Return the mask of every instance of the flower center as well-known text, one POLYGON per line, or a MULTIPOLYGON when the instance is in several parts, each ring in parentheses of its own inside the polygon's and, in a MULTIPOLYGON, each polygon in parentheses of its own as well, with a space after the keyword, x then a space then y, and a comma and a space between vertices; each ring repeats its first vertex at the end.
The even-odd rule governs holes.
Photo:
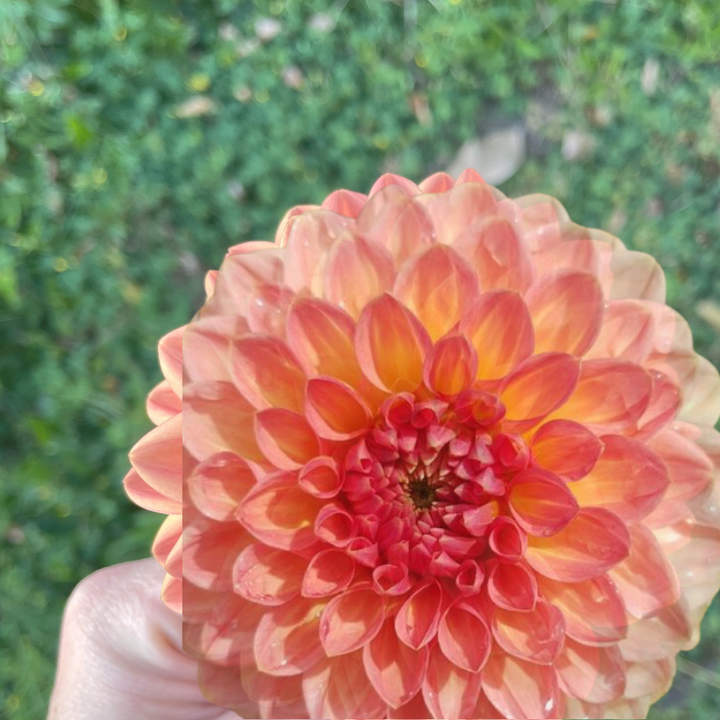
POLYGON ((359 561, 376 570, 386 570, 394 581, 406 575, 457 578, 469 561, 483 563, 488 553, 488 537, 496 517, 504 513, 504 499, 512 472, 519 468, 517 458, 527 451, 522 441, 500 433, 504 409, 497 399, 481 391, 473 390, 465 393, 451 403, 436 399, 419 401, 407 393, 397 395, 384 402, 374 427, 350 450, 345 460, 343 490, 344 504, 355 520, 359 532, 348 549, 359 561))

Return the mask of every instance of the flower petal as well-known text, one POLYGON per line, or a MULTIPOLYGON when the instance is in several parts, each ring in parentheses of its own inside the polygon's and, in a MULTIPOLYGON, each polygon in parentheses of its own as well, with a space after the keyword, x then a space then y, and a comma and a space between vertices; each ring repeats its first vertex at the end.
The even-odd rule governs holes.
POLYGON ((182 411, 182 403, 181 398, 177 396, 167 381, 162 381, 148 395, 146 407, 149 418, 157 425, 159 425, 182 411))
POLYGON ((368 588, 361 588, 351 590, 333 598, 324 609, 319 628, 321 642, 326 653, 330 657, 347 654, 361 648, 378 634, 384 622, 385 616, 384 601, 368 588))
POLYGON ((487 585, 488 595, 491 601, 499 608, 516 611, 531 611, 535 607, 538 597, 538 588, 536 576, 523 565, 504 562, 499 562, 491 567, 488 578, 487 585))
POLYGON ((592 274, 570 271, 559 271, 553 274, 541 277, 528 291, 524 297, 532 318, 535 334, 535 351, 538 353, 556 351, 581 356, 593 345, 600 331, 603 317, 603 297, 601 288, 596 278, 592 274))
POLYGON ((549 472, 535 468, 529 468, 515 475, 508 496, 508 503, 513 516, 522 529, 531 535, 544 537, 556 534, 574 518, 578 511, 578 505, 567 485, 561 479, 549 472))
POLYGON ((379 633, 365 645, 363 652, 364 667, 371 684, 383 700, 392 708, 399 708, 412 699, 421 688, 428 666, 429 652, 426 647, 415 651, 399 641, 395 632, 393 620, 386 620, 379 633))
POLYGON ((507 409, 506 422, 530 427, 565 403, 575 389, 579 377, 580 366, 576 358, 570 355, 559 353, 548 353, 531 357, 516 368, 503 382, 500 388, 500 399, 507 409))
POLYGON ((565 636, 565 625, 562 612, 550 603, 540 600, 532 611, 518 612, 496 608, 492 618, 492 631, 494 639, 503 650, 509 654, 527 661, 544 665, 550 665, 561 651, 565 636))
POLYGON ((317 498, 328 499, 337 495, 342 486, 343 479, 338 472, 336 464, 332 457, 319 456, 307 463, 300 471, 298 479, 299 486, 307 493, 317 498))
POLYGON ((607 508, 626 521, 638 520, 648 515, 661 501, 669 483, 668 472, 662 460, 642 442, 619 435, 603 435, 602 440, 604 446, 601 456, 589 474, 580 480, 568 486, 582 507, 592 506, 607 508))
POLYGON ((500 216, 480 218, 475 217, 467 224, 465 229, 454 244, 455 249, 476 269, 482 290, 505 290, 524 292, 531 286, 535 274, 528 248, 511 222, 500 216))
POLYGON ((429 581, 413 593, 400 608, 395 620, 395 629, 401 641, 409 647, 417 650, 428 644, 436 635, 440 621, 443 598, 442 586, 435 581, 429 581))
POLYGON ((344 189, 340 189, 327 196, 321 205, 322 209, 328 210, 346 217, 356 218, 359 214, 369 198, 364 194, 344 189))
POLYGON ((182 498, 182 414, 173 417, 149 432, 132 448, 129 454, 131 463, 144 482, 160 494, 176 502, 181 502, 182 498))
POLYGON ((183 336, 186 325, 174 330, 167 334, 159 341, 158 350, 160 364, 163 374, 173 391, 178 397, 182 397, 183 374, 182 370, 183 358, 183 336))
POLYGON ((255 417, 255 435, 259 447, 269 462, 279 469, 286 470, 297 470, 320 453, 320 447, 318 439, 304 415, 281 408, 268 408, 257 413, 255 417))
POLYGON ((364 432, 370 424, 372 418, 370 410, 360 395, 349 386, 334 378, 321 376, 308 379, 306 390, 306 416, 311 426, 320 437, 327 439, 341 441, 356 437, 364 432))
POLYGON ((599 576, 628 556, 630 544, 630 537, 625 523, 612 512, 599 508, 582 508, 572 521, 557 534, 547 538, 529 538, 529 545, 525 558, 532 568, 546 577, 566 582, 579 582, 599 576))
POLYGON ((629 527, 631 539, 630 553, 628 557, 610 571, 610 576, 617 586, 628 612, 636 618, 642 618, 673 604, 679 600, 681 591, 677 575, 667 558, 665 552, 653 534, 640 522, 629 527))
POLYGON ((392 288, 396 274, 394 260, 389 250, 379 244, 358 237, 353 239, 341 240, 334 244, 329 254, 324 283, 326 299, 334 303, 350 314, 354 318, 358 318, 367 303, 392 288))
POLYGON ((580 422, 599 434, 620 433, 626 429, 633 427, 648 407, 652 394, 653 379, 646 370, 634 364, 615 360, 588 360, 583 362, 577 386, 568 400, 554 417, 580 422))
POLYGON ((431 648, 429 664, 422 690, 424 700, 435 719, 454 720, 470 717, 480 695, 482 674, 469 672, 460 668, 444 656, 438 645, 431 648))
POLYGON ((245 461, 232 453, 226 452, 213 455, 195 467, 187 480, 187 489, 192 502, 205 516, 218 521, 228 521, 232 520, 239 504, 256 483, 256 478, 245 461))
POLYGON ((297 361, 285 343, 279 338, 269 335, 248 335, 233 343, 233 379, 243 395, 257 408, 276 407, 298 411, 302 410, 306 377, 297 361))
POLYGON ((337 378, 355 387, 359 385, 362 375, 356 358, 354 345, 355 323, 350 316, 338 307, 324 301, 312 298, 304 298, 295 301, 290 311, 287 332, 289 345, 302 367, 309 376, 318 375, 325 375, 337 378))
POLYGON ((554 662, 561 689, 571 696, 590 703, 607 703, 622 696, 625 688, 625 663, 617 646, 599 647, 583 645, 567 637, 563 650, 554 662))
POLYGON ((447 173, 443 172, 438 172, 423 180, 419 185, 420 190, 424 193, 442 193, 451 189, 455 185, 455 181, 453 177, 447 173))
POLYGON ((452 399, 465 390, 469 389, 476 377, 477 365, 477 356, 475 350, 461 334, 444 338, 437 342, 425 360, 424 381, 426 386, 435 393, 445 399, 452 399))
POLYGON ((603 446, 600 440, 589 430, 579 423, 563 420, 555 420, 542 425, 533 437, 530 446, 534 460, 543 468, 569 481, 579 480, 592 470, 601 454, 603 446))
POLYGON ((586 355, 587 358, 610 358, 623 360, 639 364, 644 362, 652 350, 656 327, 654 307, 646 301, 636 300, 616 300, 606 303, 601 329, 595 342, 586 355))
POLYGON ((238 519, 258 540, 275 548, 289 550, 303 550, 315 543, 314 523, 321 506, 321 502, 303 492, 298 486, 296 476, 288 472, 277 472, 269 475, 250 492, 240 506, 237 512, 238 519))
POLYGON ((323 647, 320 642, 319 633, 320 616, 324 603, 316 601, 298 599, 286 606, 280 606, 265 613, 258 623, 254 638, 254 651, 257 667, 262 672, 281 677, 297 675, 308 670, 324 657, 323 647))
POLYGON ((494 380, 504 378, 520 363, 532 355, 534 344, 534 334, 532 320, 521 296, 513 292, 495 291, 480 295, 468 308, 460 323, 459 329, 475 348, 478 359, 478 367, 477 378, 483 380, 494 380))
POLYGON ((320 552, 315 555, 307 566, 302 583, 302 594, 306 597, 325 597, 339 593, 346 589, 352 581, 355 574, 355 562, 345 551, 337 549, 328 549, 320 552))
POLYGON ((562 611, 565 619, 566 634, 579 642, 592 645, 616 642, 624 638, 627 632, 627 615, 622 598, 616 586, 605 574, 595 579, 569 583, 540 576, 537 578, 540 591, 544 598, 562 611))
POLYGON ((396 393, 416 390, 422 382, 424 358, 430 349, 430 340, 425 330, 413 314, 390 295, 385 294, 366 306, 358 322, 355 339, 357 356, 364 374, 378 388, 396 393))
POLYGON ((438 630, 438 642, 444 656, 458 667, 472 673, 476 673, 480 671, 487 661, 492 647, 492 638, 487 625, 478 611, 468 605, 455 603, 448 608, 442 617, 438 630))
POLYGON ((406 307, 410 309, 425 327, 434 342, 445 334, 462 318, 466 304, 470 302, 478 292, 478 284, 476 275, 459 254, 447 246, 435 245, 405 265, 397 278, 393 293, 406 307))
POLYGON ((304 559, 292 553, 268 547, 261 544, 253 544, 243 550, 235 562, 232 573, 234 591, 249 601, 269 606, 282 605, 299 595, 306 564, 304 559))
POLYGON ((124 478, 123 483, 126 493, 133 502, 144 509, 154 512, 169 515, 176 515, 182 513, 182 504, 179 500, 170 498, 166 496, 145 482, 136 470, 131 469, 124 478))
POLYGON ((649 300, 661 304, 665 304, 666 294, 666 286, 665 277, 661 267, 653 257, 644 253, 632 251, 614 252, 611 261, 612 282, 610 300, 631 299, 649 300))
POLYGON ((500 652, 492 655, 482 674, 482 687, 489 700, 505 717, 520 720, 537 720, 560 717, 560 696, 556 672, 551 666, 537 665, 500 652))

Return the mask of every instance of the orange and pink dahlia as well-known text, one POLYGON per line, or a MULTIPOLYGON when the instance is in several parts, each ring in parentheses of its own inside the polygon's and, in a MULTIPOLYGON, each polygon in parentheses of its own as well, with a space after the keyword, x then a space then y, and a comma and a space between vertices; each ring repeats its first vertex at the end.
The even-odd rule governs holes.
POLYGON ((697 643, 699 622, 720 584, 720 499, 715 481, 720 463, 720 378, 709 362, 695 354, 687 323, 665 304, 665 278, 657 262, 604 232, 574 225, 558 201, 538 194, 510 200, 470 170, 455 181, 443 172, 417 184, 385 174, 366 195, 340 189, 318 206, 294 207, 280 224, 275 242, 252 242, 231 249, 220 269, 206 277, 207 301, 193 322, 160 341, 160 361, 166 379, 148 397, 148 413, 158 426, 134 447, 125 487, 136 504, 167 515, 153 550, 168 572, 163 597, 184 618, 186 650, 200 659, 200 683, 210 700, 252 718, 641 718, 671 684, 677 653, 697 643))

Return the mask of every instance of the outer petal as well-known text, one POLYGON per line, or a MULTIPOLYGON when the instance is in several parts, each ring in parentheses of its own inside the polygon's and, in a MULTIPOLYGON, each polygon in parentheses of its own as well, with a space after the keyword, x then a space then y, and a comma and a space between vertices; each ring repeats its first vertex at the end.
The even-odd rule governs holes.
POLYGON ((371 303, 364 309, 357 326, 355 342, 357 355, 364 374, 375 385, 381 389, 393 392, 414 391, 422 383, 423 363, 430 346, 430 341, 426 332, 417 319, 392 296, 385 294, 371 303))
POLYGON ((648 515, 660 502, 668 486, 669 479, 666 467, 660 458, 642 442, 619 435, 605 435, 602 439, 604 447, 600 458, 590 473, 578 482, 572 483, 569 487, 581 506, 603 507, 613 512, 626 521, 638 520, 648 515))
POLYGON ((221 453, 212 456, 194 468, 187 482, 187 489, 192 502, 205 516, 218 521, 227 521, 232 520, 239 504, 256 483, 255 477, 247 463, 232 453, 221 453))
POLYGON ((603 320, 599 335, 587 354, 587 358, 613 358, 638 363, 643 363, 652 350, 656 327, 654 306, 643 300, 614 300, 606 304, 603 320))
POLYGON ((155 424, 159 425, 182 411, 182 401, 175 393, 167 381, 163 381, 149 393, 146 406, 148 415, 155 424))
POLYGON ((478 359, 478 367, 477 378, 483 380, 494 380, 504 378, 520 363, 525 360, 532 354, 534 345, 534 331, 529 313, 521 297, 516 293, 504 291, 496 291, 483 294, 468 307, 460 322, 459 331, 468 339, 475 349, 478 359))
POLYGON ((534 278, 534 270, 527 247, 511 223, 505 218, 497 216, 482 219, 469 225, 454 244, 455 249, 467 258, 478 274, 480 285, 483 290, 507 290, 523 292, 529 288, 534 278))
POLYGON ((356 192, 343 189, 334 192, 327 196, 323 202, 321 207, 344 216, 354 218, 358 216, 368 199, 366 195, 356 192))
POLYGON ((166 335, 160 340, 158 349, 160 365, 163 373, 173 391, 178 397, 182 397, 182 387, 183 381, 182 368, 183 354, 182 349, 183 341, 182 339, 186 326, 175 329, 166 335))
POLYGON ((581 644, 566 638, 565 646, 555 662, 561 689, 571 696, 590 703, 606 703, 621 697, 625 689, 625 663, 617 646, 595 647, 581 644))
POLYGON ((536 341, 535 346, 536 352, 562 352, 581 356, 593 345, 599 333, 603 316, 603 297, 601 288, 596 278, 592 274, 570 271, 560 271, 554 274, 541 277, 529 290, 524 297, 533 320, 536 341))
POLYGON ((509 654, 531 662, 543 665, 551 664, 561 651, 565 636, 565 625, 562 612, 553 605, 540 600, 531 612, 515 612, 498 608, 493 614, 492 623, 493 636, 500 647, 509 654))
POLYGON ((132 501, 139 506, 149 511, 168 515, 179 514, 182 512, 182 503, 176 499, 169 498, 145 482, 136 470, 131 469, 124 478, 123 483, 126 492, 132 501))
POLYGON ((458 667, 444 656, 437 645, 431 649, 429 666, 422 689, 424 699, 434 718, 448 720, 454 720, 469 717, 477 702, 481 691, 481 673, 471 673, 458 667))
POLYGON ((258 445, 265 456, 276 468, 284 470, 293 470, 298 469, 321 453, 318 439, 304 415, 281 408, 268 408, 257 413, 255 417, 255 434, 258 445))
POLYGON ((403 267, 395 283, 394 295, 418 317, 434 341, 446 334, 462 317, 466 304, 470 302, 478 292, 478 284, 476 275, 459 254, 450 248, 442 245, 435 245, 403 267))
POLYGON ((665 303, 666 286, 664 273, 656 260, 647 254, 632 251, 614 252, 611 260, 612 282, 610 298, 614 300, 627 299, 636 299, 649 300, 661 304, 665 303))
POLYGON ((546 538, 530 538, 526 558, 527 562, 538 572, 544 576, 566 582, 579 582, 599 576, 628 556, 630 544, 630 537, 624 522, 611 512, 600 508, 583 508, 569 524, 556 535, 546 538))
POLYGON ((648 372, 634 364, 612 360, 589 360, 582 363, 582 369, 577 386, 567 402, 553 417, 572 420, 585 424, 599 434, 619 433, 626 429, 633 427, 648 407, 652 394, 653 381, 648 372))
POLYGON ((130 451, 130 459, 133 466, 145 483, 162 495, 176 502, 181 502, 182 488, 182 415, 177 415, 146 434, 130 451))
POLYGON ((387 249, 380 245, 360 238, 337 241, 330 251, 324 281, 325 297, 346 311, 354 318, 358 318, 365 305, 373 299, 391 289, 396 275, 393 257, 387 249))
POLYGON ((499 652, 491 656, 482 674, 482 687, 489 700, 506 717, 521 720, 536 720, 561 717, 560 696, 555 670, 549 666, 539 666, 499 652))
POLYGON ((428 668, 429 652, 427 647, 415 651, 398 640, 392 620, 386 620, 381 630, 363 649, 363 659, 368 678, 380 697, 392 708, 399 708, 413 698, 420 689, 428 668))
POLYGON ((544 598, 562 611, 565 621, 566 634, 579 642, 591 645, 616 642, 625 637, 627 630, 627 614, 622 598, 616 586, 605 576, 576 583, 559 582, 539 575, 538 580, 540 592, 544 598))

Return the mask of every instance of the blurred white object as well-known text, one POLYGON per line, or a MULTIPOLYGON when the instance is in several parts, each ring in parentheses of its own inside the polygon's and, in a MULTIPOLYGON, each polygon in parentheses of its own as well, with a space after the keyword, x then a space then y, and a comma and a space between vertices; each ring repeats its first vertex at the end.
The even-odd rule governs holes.
POLYGON ((494 185, 501 184, 514 175, 523 164, 526 158, 526 133, 524 125, 517 124, 507 128, 491 132, 479 138, 474 138, 464 142, 456 156, 447 169, 448 173, 454 177, 458 177, 463 171, 469 168, 476 170, 487 183, 494 185))
POLYGON ((563 138, 561 151, 563 158, 570 161, 582 158, 588 154, 595 146, 595 141, 593 137, 581 131, 575 130, 565 131, 563 138))
POLYGON ((658 61, 654 59, 647 59, 644 65, 641 77, 641 86, 644 93, 649 96, 654 94, 657 88, 659 77, 660 65, 658 61))

